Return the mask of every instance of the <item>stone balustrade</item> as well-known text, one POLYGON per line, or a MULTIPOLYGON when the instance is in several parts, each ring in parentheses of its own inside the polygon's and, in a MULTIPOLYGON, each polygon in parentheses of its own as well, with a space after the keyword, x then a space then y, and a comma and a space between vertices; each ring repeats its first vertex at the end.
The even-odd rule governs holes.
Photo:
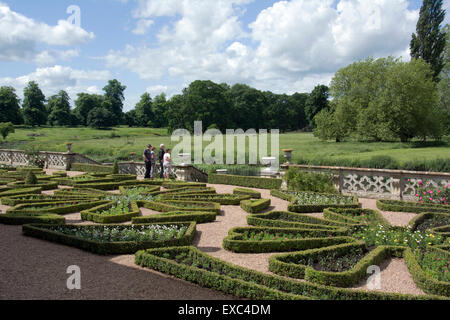
POLYGON ((310 172, 319 172, 332 174, 334 183, 337 189, 344 194, 355 195, 368 198, 377 198, 399 200, 414 200, 417 190, 418 182, 422 181, 425 186, 438 187, 444 187, 450 183, 450 173, 422 172, 398 170, 372 169, 357 168, 293 165, 283 165, 282 169, 295 168, 310 172))

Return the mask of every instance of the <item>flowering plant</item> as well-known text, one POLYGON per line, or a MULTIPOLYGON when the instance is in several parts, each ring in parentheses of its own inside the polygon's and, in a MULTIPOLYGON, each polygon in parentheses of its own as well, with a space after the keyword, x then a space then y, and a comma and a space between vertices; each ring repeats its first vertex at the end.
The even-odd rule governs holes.
POLYGON ((415 196, 419 205, 422 204, 435 204, 448 205, 450 200, 450 183, 440 188, 433 187, 425 184, 424 185, 423 181, 419 180, 416 187, 417 192, 415 196))

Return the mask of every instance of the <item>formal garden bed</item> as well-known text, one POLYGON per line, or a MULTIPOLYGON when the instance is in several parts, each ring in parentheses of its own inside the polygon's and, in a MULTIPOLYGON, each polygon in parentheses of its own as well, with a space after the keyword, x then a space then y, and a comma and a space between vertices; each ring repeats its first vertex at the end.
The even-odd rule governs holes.
POLYGON ((98 254, 135 254, 137 264, 242 298, 261 299, 437 299, 450 296, 448 278, 450 238, 450 215, 446 204, 378 200, 377 205, 380 210, 415 212, 417 214, 407 227, 393 227, 379 210, 361 208, 358 198, 334 193, 320 193, 308 191, 281 191, 276 179, 224 176, 211 177, 214 182, 240 186, 221 193, 203 183, 191 183, 162 180, 138 180, 132 175, 115 175, 110 172, 95 174, 83 174, 75 178, 66 178, 63 173, 45 176, 41 170, 33 169, 11 172, 0 172, 0 178, 7 178, 9 186, 0 188, 0 202, 7 207, 6 214, 0 214, 0 223, 22 225, 25 235, 71 246, 98 254), (221 236, 223 250, 231 255, 252 254, 265 254, 268 271, 264 273, 234 265, 201 252, 192 246, 198 223, 200 228, 213 222, 219 223, 227 210, 252 213, 246 217, 247 225, 229 227, 227 236, 221 236), (367 276, 368 266, 379 265, 390 258, 403 259, 415 284, 427 294, 419 296, 355 289, 367 276), (78 212, 82 220, 94 225, 66 225, 64 215, 78 212), (70 187, 42 194, 42 186, 47 183, 56 183, 55 190, 61 183, 70 187), (25 185, 32 173, 37 175, 39 187, 25 188, 12 188, 25 185), (278 209, 281 201, 290 210, 259 213, 273 205, 278 209), (247 188, 260 188, 272 191, 262 192, 247 188))
POLYGON ((196 227, 196 223, 172 223, 166 224, 161 223, 157 224, 146 224, 126 226, 119 225, 73 226, 50 226, 43 224, 31 224, 22 226, 24 235, 34 237, 75 247, 98 254, 112 255, 113 254, 131 254, 143 249, 172 246, 183 246, 191 244, 195 235, 196 227))

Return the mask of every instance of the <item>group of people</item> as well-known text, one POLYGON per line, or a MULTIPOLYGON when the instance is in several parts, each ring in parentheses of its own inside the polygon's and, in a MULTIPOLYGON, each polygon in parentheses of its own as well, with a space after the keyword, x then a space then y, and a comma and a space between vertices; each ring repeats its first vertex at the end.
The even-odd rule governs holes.
POLYGON ((164 144, 161 144, 159 151, 157 156, 155 152, 156 148, 151 145, 148 145, 144 152, 143 156, 145 163, 146 170, 145 175, 145 179, 151 179, 155 178, 156 168, 156 164, 158 160, 160 167, 160 179, 169 179, 171 172, 171 149, 166 150, 164 144))

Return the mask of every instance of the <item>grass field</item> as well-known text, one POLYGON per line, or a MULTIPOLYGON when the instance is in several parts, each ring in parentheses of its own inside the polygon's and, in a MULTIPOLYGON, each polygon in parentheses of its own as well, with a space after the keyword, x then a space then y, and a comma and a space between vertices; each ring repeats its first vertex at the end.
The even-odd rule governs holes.
MULTIPOLYGON (((372 158, 379 156, 389 156, 397 164, 380 164, 381 167, 415 169, 412 163, 423 163, 439 162, 440 171, 445 171, 450 165, 450 136, 445 137, 440 143, 432 141, 425 143, 415 141, 404 143, 397 142, 385 143, 348 141, 340 143, 320 141, 310 133, 289 133, 280 135, 280 149, 290 148, 294 149, 293 158, 294 163, 325 165, 345 165, 377 167, 372 161, 380 162, 380 158, 372 158)), ((0 143, 0 149, 19 149, 24 150, 32 146, 40 150, 64 152, 68 141, 73 143, 72 151, 83 154, 101 162, 111 162, 115 159, 127 160, 132 152, 136 152, 138 161, 147 143, 158 146, 162 143, 172 148, 176 143, 171 142, 171 138, 164 129, 137 128, 119 127, 112 130, 97 130, 89 128, 37 128, 33 129, 19 128, 7 138, 7 142, 0 143)), ((207 146, 210 142, 205 142, 203 147, 207 146)))

